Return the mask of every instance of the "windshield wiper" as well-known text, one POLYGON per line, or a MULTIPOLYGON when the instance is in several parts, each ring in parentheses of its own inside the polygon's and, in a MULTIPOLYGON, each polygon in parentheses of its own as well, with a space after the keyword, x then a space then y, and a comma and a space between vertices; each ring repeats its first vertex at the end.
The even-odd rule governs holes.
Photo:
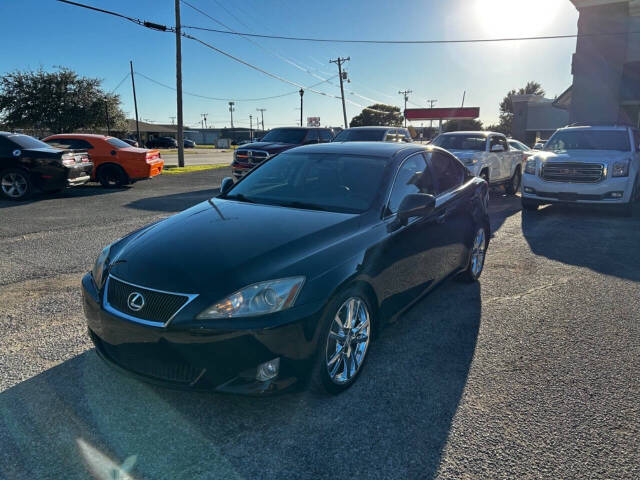
POLYGON ((243 202, 250 203, 256 203, 256 202, 248 198, 243 194, 235 194, 233 195, 226 195, 222 197, 223 199, 236 200, 243 202))

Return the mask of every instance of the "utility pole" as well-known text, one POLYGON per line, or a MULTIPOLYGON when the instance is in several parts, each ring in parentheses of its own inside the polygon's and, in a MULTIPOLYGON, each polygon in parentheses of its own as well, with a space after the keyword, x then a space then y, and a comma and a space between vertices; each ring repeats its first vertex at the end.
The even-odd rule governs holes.
POLYGON ((204 128, 206 129, 207 127, 207 117, 208 113, 202 113, 201 115, 204 128))
POLYGON ((348 128, 346 112, 345 100, 344 95, 343 80, 347 78, 347 73, 342 71, 342 64, 347 61, 350 61, 350 57, 343 58, 339 57, 335 60, 330 60, 330 63, 336 63, 338 67, 340 83, 341 94, 343 113, 344 124, 345 128, 348 128))
POLYGON ((108 102, 108 98, 109 97, 105 96, 105 109, 106 121, 107 131, 107 135, 110 136, 110 125, 108 108, 109 108, 108 102))
POLYGON ((182 86, 182 67, 181 44, 181 31, 180 8, 180 0, 175 0, 175 17, 176 49, 176 75, 177 109, 177 123, 178 163, 180 167, 184 167, 184 145, 183 122, 182 86))
POLYGON ((252 114, 249 114, 250 120, 250 141, 253 141, 253 129, 252 118, 252 114))
POLYGON ((399 91, 398 93, 404 96, 404 124, 405 128, 407 127, 407 123, 406 112, 407 107, 408 95, 413 92, 410 90, 407 90, 403 91, 399 91))
POLYGON ((464 104, 466 95, 466 89, 463 93, 462 104, 461 103, 461 108, 464 108, 464 104))
POLYGON ((169 117, 171 121, 172 126, 173 124, 174 126, 175 122, 176 117, 174 116, 170 116, 172 117, 169 117))
MULTIPOLYGON (((427 99, 427 103, 428 103, 431 109, 433 109, 435 102, 436 104, 438 100, 436 99, 427 99)), ((433 131, 433 119, 431 119, 430 122, 430 131, 429 133, 431 138, 433 131)))
POLYGON ((302 88, 299 90, 300 98, 300 125, 302 128, 303 124, 303 99, 304 91, 302 88))
POLYGON ((257 108, 256 110, 261 113, 262 126, 262 130, 263 132, 265 131, 264 118, 264 111, 266 111, 266 109, 264 108, 257 108))
POLYGON ((138 112, 136 94, 134 75, 133 64, 130 60, 130 67, 132 84, 134 104, 135 112, 136 124, 137 140, 140 146, 142 146, 142 141, 140 135, 139 125, 138 112))

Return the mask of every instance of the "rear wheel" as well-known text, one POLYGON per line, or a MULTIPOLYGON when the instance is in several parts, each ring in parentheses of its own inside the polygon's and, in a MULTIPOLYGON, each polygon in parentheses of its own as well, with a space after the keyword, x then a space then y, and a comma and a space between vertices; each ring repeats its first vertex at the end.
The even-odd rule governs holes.
POLYGON ((512 177, 506 186, 506 192, 511 195, 515 195, 518 191, 520 187, 521 179, 521 171, 519 166, 517 166, 515 171, 512 177))
POLYGON ((353 384, 362 370, 366 360, 373 329, 374 316, 372 307, 365 293, 358 288, 350 288, 340 295, 336 296, 327 309, 322 324, 318 345, 317 360, 311 380, 313 391, 335 394, 342 392, 353 384))
POLYGON ((460 280, 467 282, 474 282, 479 278, 483 270, 487 247, 488 247, 488 243, 487 230, 483 227, 479 227, 476 232, 468 265, 466 270, 459 276, 460 280))
POLYGON ((0 191, 5 198, 17 201, 27 199, 32 192, 32 186, 28 173, 20 169, 8 169, 0 172, 0 191))
POLYGON ((98 170, 97 175, 97 179, 103 187, 108 188, 120 187, 128 183, 128 177, 122 168, 116 165, 104 165, 98 170))
POLYGON ((479 176, 488 183, 489 183, 489 174, 488 170, 485 169, 481 171, 479 176))

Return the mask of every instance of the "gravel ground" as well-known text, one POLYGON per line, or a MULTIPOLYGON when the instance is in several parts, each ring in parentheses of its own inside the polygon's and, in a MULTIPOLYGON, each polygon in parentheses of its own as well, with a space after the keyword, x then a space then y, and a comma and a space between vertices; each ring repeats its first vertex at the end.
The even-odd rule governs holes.
POLYGON ((572 208, 548 207, 535 214, 521 214, 518 198, 492 196, 492 222, 495 233, 480 283, 473 285, 447 283, 386 329, 372 347, 365 371, 353 388, 338 397, 318 398, 304 392, 263 399, 166 390, 123 377, 100 362, 87 339, 78 284, 103 245, 142 225, 171 214, 214 194, 227 169, 159 178, 110 192, 92 186, 73 189, 57 197, 40 196, 21 204, 0 202, 0 477, 9 479, 144 478, 198 479, 223 478, 411 478, 432 479, 640 478, 640 212, 631 220, 572 208))

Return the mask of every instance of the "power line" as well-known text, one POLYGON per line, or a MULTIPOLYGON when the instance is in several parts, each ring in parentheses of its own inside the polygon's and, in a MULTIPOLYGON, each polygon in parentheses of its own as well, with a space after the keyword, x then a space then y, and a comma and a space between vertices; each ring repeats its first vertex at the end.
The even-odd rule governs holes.
POLYGON ((174 28, 152 22, 146 21, 119 13, 99 8, 76 2, 68 0, 56 0, 59 2, 75 6, 118 17, 144 27, 165 32, 171 32, 176 33, 174 28))
POLYGON ((129 77, 129 72, 127 72, 122 79, 110 92, 112 95, 129 77))
POLYGON ((484 43, 514 41, 545 40, 589 37, 598 36, 611 36, 635 34, 640 34, 640 31, 636 32, 612 32, 555 35, 520 37, 484 38, 472 39, 424 40, 386 40, 364 39, 336 39, 305 37, 295 37, 275 35, 257 34, 242 32, 227 31, 211 28, 187 25, 183 25, 182 28, 206 31, 217 33, 271 39, 297 41, 329 43, 349 43, 372 44, 445 44, 468 43, 484 43))
MULTIPOLYGON (((199 98, 216 101, 236 101, 240 102, 259 101, 274 99, 296 94, 298 94, 299 90, 289 92, 277 95, 255 98, 222 97, 213 97, 195 93, 189 92, 183 90, 183 94, 199 98)), ((175 91, 176 88, 161 82, 137 71, 136 70, 135 74, 151 82, 168 89, 175 91)), ((304 89, 313 88, 327 82, 327 80, 313 84, 307 87, 303 87, 304 89)), ((330 78, 332 79, 337 77, 337 75, 330 78)))

